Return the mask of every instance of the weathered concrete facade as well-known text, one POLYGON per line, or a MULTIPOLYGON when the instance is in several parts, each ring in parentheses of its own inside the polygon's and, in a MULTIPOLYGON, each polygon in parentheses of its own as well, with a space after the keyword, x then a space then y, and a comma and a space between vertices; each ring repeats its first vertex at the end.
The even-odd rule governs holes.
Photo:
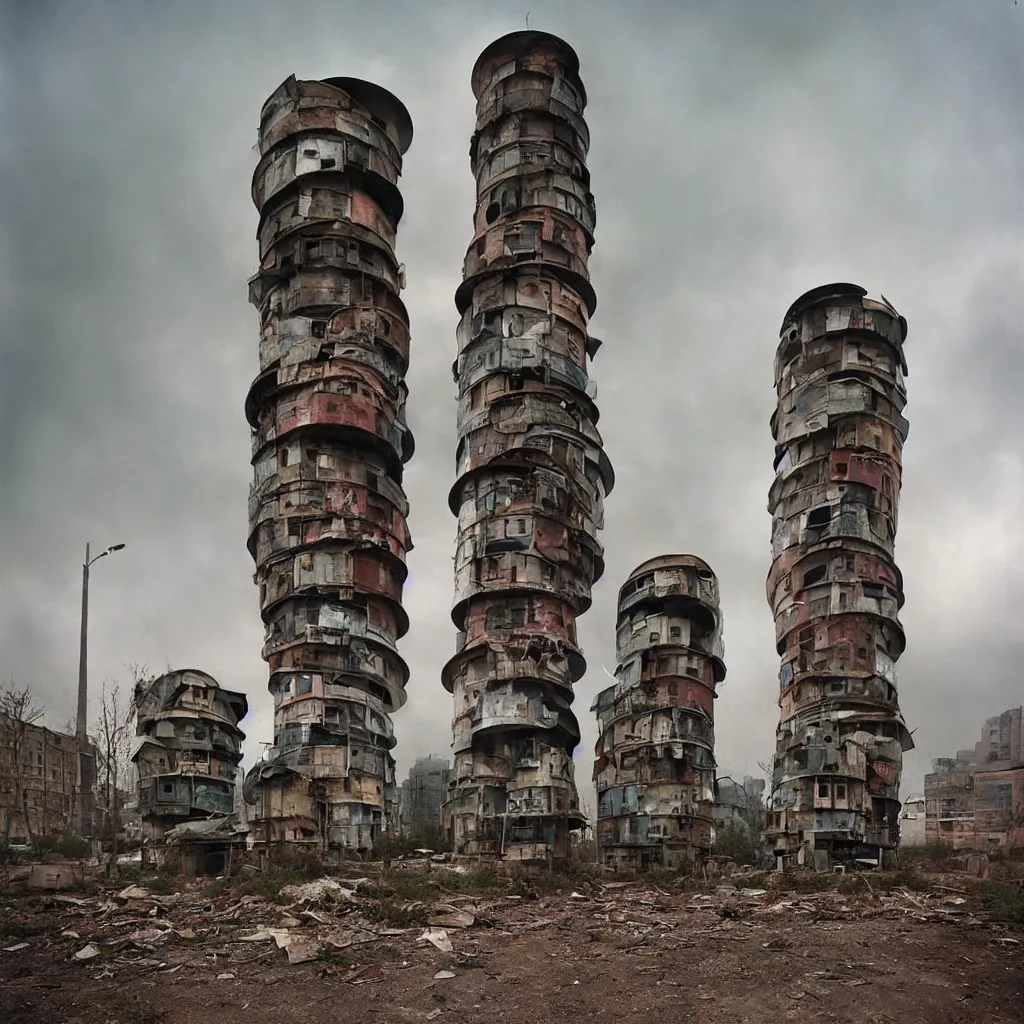
MULTIPOLYGON (((61 734, 38 724, 24 722, 0 713, 0 843, 27 844, 30 837, 67 834, 74 829, 78 802, 78 746, 75 735, 61 734)), ((95 759, 95 743, 90 739, 88 748, 95 759)), ((94 832, 90 822, 89 835, 94 832)))
POLYGON ((716 797, 713 809, 713 817, 716 830, 737 826, 741 827, 747 836, 754 844, 758 843, 764 828, 764 793, 766 785, 765 779, 745 776, 740 784, 730 777, 717 776, 716 781, 716 797))
POLYGON ((718 580, 706 562, 692 555, 666 555, 649 560, 635 569, 618 593, 615 684, 599 693, 591 709, 597 714, 600 733, 595 752, 594 776, 598 801, 598 858, 609 867, 634 869, 691 862, 710 851, 715 793, 714 706, 717 685, 726 677, 718 580))
POLYGON ((298 81, 291 76, 272 95, 262 110, 252 194, 259 213, 260 270, 249 283, 250 300, 261 316, 260 372, 250 388, 245 411, 254 436, 249 546, 256 565, 275 713, 273 746, 246 778, 246 800, 257 805, 253 822, 258 842, 302 842, 325 853, 370 850, 396 808, 391 713, 404 704, 408 670, 395 645, 409 627, 401 601, 410 541, 401 473, 414 448, 405 417, 410 322, 400 296, 405 274, 393 248, 403 205, 397 182, 413 128, 399 100, 377 85, 353 79, 298 81))
POLYGON ((580 737, 572 710, 573 686, 586 668, 576 637, 576 618, 591 606, 591 587, 603 571, 603 551, 597 539, 613 474, 596 427, 598 413, 586 365, 600 344, 586 332, 597 301, 586 270, 596 218, 585 161, 590 137, 582 114, 587 100, 574 50, 556 36, 529 31, 507 35, 484 49, 472 73, 478 116, 469 154, 478 189, 474 231, 455 302, 459 313, 458 356, 453 368, 459 391, 457 477, 449 502, 458 519, 453 620, 458 629, 457 652, 443 669, 443 681, 455 702, 453 783, 444 816, 456 856, 550 864, 567 857, 570 831, 582 826, 571 755, 580 737))
POLYGON ((244 736, 238 724, 249 710, 245 694, 224 690, 211 675, 197 670, 178 670, 161 675, 151 682, 137 684, 135 692, 137 746, 131 758, 138 772, 137 792, 144 839, 162 843, 166 831, 186 821, 231 813, 244 736))
POLYGON ((903 602, 902 578, 894 560, 902 450, 910 426, 903 417, 906 322, 887 301, 870 300, 858 285, 836 284, 815 289, 797 300, 784 317, 775 364, 778 405, 771 424, 776 444, 776 478, 770 490, 773 564, 767 580, 767 595, 775 619, 777 650, 781 657, 780 708, 768 833, 779 859, 821 867, 843 858, 877 862, 898 843, 902 754, 914 745, 899 709, 895 665, 906 643, 897 613, 903 602))
POLYGON ((972 749, 958 751, 956 758, 940 758, 933 761, 933 772, 925 776, 926 833, 928 842, 947 845, 957 849, 1020 851, 1024 846, 1024 707, 1010 709, 985 721, 980 738, 972 749))
POLYGON ((440 836, 442 827, 442 807, 447 798, 447 793, 451 778, 451 768, 448 761, 437 757, 430 756, 416 759, 400 789, 400 810, 401 830, 403 835, 427 843, 433 843, 440 836))

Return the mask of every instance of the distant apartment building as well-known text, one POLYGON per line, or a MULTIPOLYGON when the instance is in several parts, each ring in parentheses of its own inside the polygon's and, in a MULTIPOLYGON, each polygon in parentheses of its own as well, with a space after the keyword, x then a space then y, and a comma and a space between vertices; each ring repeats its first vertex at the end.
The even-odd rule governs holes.
POLYGON ((430 756, 423 758, 418 758, 412 767, 406 780, 401 784, 399 797, 401 829, 404 835, 428 841, 441 833, 441 808, 447 797, 448 786, 451 780, 451 768, 448 760, 430 756))
POLYGON ((949 845, 957 849, 993 850, 1024 848, 1024 708, 1017 707, 985 721, 979 741, 973 749, 958 751, 955 758, 941 758, 933 760, 933 772, 925 777, 926 842, 949 845))
POLYGON ((77 795, 76 737, 56 732, 37 724, 22 723, 5 716, 0 716, 0 839, 19 846, 33 837, 68 833, 75 827, 75 810, 77 795))
POLYGON ((712 809, 713 822, 717 831, 738 824, 752 841, 757 842, 765 824, 764 792, 767 784, 764 779, 745 776, 741 783, 727 776, 716 779, 716 799, 712 809))

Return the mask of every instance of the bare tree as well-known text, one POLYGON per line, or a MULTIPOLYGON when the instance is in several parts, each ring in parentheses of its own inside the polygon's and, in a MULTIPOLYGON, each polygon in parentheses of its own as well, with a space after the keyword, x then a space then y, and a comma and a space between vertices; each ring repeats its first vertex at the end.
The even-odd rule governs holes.
POLYGON ((29 809, 29 801, 24 760, 28 728, 43 717, 46 707, 35 702, 30 687, 17 688, 13 678, 0 692, 0 749, 5 749, 13 760, 10 776, 13 781, 13 793, 4 795, 13 797, 6 806, 4 829, 4 845, 8 844, 12 818, 16 815, 24 820, 28 840, 34 847, 35 841, 29 809))
POLYGON ((104 681, 101 691, 100 710, 94 729, 97 737, 99 770, 102 783, 102 801, 106 816, 105 829, 111 838, 111 870, 116 875, 122 804, 121 787, 129 772, 133 720, 135 712, 134 687, 128 695, 122 695, 119 683, 104 681))

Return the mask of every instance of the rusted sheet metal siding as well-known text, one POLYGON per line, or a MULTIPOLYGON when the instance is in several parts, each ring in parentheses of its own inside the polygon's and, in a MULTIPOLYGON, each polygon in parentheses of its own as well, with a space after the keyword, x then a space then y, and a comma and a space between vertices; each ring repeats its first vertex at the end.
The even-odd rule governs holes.
POLYGON ((907 323, 887 303, 871 300, 855 285, 834 285, 805 294, 790 310, 783 324, 774 367, 779 404, 771 422, 776 445, 776 479, 769 492, 773 564, 766 583, 780 657, 780 711, 768 828, 777 856, 822 867, 834 859, 857 857, 880 861, 884 851, 899 842, 899 786, 903 752, 913 746, 898 706, 896 663, 906 644, 898 612, 903 603, 903 580, 893 558, 901 480, 901 453, 910 427, 902 414, 906 401, 903 347, 907 323))
POLYGON ((245 694, 224 690, 211 675, 197 670, 177 670, 135 687, 136 733, 140 740, 132 758, 137 770, 137 792, 145 839, 162 843, 165 831, 184 821, 208 818, 210 813, 229 813, 233 810, 235 786, 245 735, 238 726, 248 710, 245 694))
POLYGON ((588 375, 588 361, 600 345, 586 331, 597 300, 586 267, 593 241, 595 210, 585 160, 589 138, 582 114, 586 102, 575 54, 563 41, 543 33, 524 32, 505 37, 485 49, 472 76, 478 119, 471 147, 471 165, 478 185, 474 232, 455 299, 460 316, 454 372, 459 392, 456 479, 448 500, 458 521, 452 618, 459 631, 455 654, 442 672, 443 684, 454 695, 454 767, 444 815, 458 856, 550 863, 568 856, 570 832, 583 824, 574 782, 571 755, 580 737, 572 707, 572 688, 586 668, 576 641, 576 618, 591 606, 591 588, 605 568, 598 533, 603 524, 603 501, 615 482, 597 427, 596 389, 588 375))
POLYGON ((598 800, 598 854, 606 867, 632 869, 692 862, 711 847, 715 773, 713 707, 717 683, 726 677, 718 580, 707 563, 693 555, 664 555, 649 560, 634 570, 619 591, 616 640, 616 683, 599 693, 591 709, 598 717, 599 735, 595 750, 594 776, 598 800))
POLYGON ((412 456, 413 440, 404 420, 410 325, 400 296, 405 274, 393 251, 403 202, 396 186, 412 126, 399 101, 372 84, 346 79, 304 83, 292 76, 266 102, 261 116, 259 164, 253 178, 253 198, 259 210, 260 270, 249 283, 250 299, 261 315, 260 373, 250 389, 245 412, 253 432, 254 479, 249 502, 249 548, 255 560, 275 708, 274 745, 246 777, 246 796, 257 805, 257 838, 313 844, 327 854, 373 848, 396 809, 391 713, 403 705, 409 672, 395 645, 409 627, 401 602, 407 552, 411 547, 401 467, 412 456))

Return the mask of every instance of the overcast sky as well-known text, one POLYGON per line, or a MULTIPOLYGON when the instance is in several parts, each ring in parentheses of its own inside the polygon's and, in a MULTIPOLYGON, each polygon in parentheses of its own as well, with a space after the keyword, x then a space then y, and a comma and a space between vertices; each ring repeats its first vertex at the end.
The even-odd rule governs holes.
POLYGON ((471 2, 63 2, 0 4, 0 347, 0 672, 38 689, 56 726, 74 715, 82 550, 124 541, 126 549, 94 566, 91 591, 90 680, 126 676, 124 663, 201 668, 249 696, 247 764, 272 734, 254 568, 245 546, 250 447, 242 400, 257 369, 257 318, 245 295, 258 258, 249 188, 260 105, 284 78, 344 75, 375 80, 405 101, 416 127, 401 183, 407 209, 397 236, 413 333, 408 414, 417 449, 406 475, 414 543, 404 600, 413 626, 400 647, 411 668, 408 705, 395 715, 400 773, 419 755, 449 752, 451 701, 438 676, 456 641, 449 614, 456 523, 445 502, 454 474, 456 289, 471 231, 474 191, 467 153, 475 112, 468 76, 477 54, 494 37, 529 26, 561 35, 578 51, 589 96, 590 164, 599 217, 590 269, 600 304, 591 328, 605 343, 593 365, 604 440, 618 477, 606 515, 607 570, 579 632, 590 670, 577 686, 578 776, 588 805, 595 727, 588 706, 614 667, 614 594, 635 565, 662 552, 695 552, 721 577, 728 676, 716 705, 719 773, 750 773, 774 751, 778 665, 764 583, 770 561, 772 363, 782 314, 805 289, 842 279, 885 294, 909 320, 908 438, 896 555, 905 576, 907 651, 899 664, 901 703, 919 748, 908 757, 904 791, 920 788, 928 760, 975 742, 983 719, 1024 701, 1022 501, 1024 272, 1024 7, 1010 1, 657 3, 590 0, 471 2))

